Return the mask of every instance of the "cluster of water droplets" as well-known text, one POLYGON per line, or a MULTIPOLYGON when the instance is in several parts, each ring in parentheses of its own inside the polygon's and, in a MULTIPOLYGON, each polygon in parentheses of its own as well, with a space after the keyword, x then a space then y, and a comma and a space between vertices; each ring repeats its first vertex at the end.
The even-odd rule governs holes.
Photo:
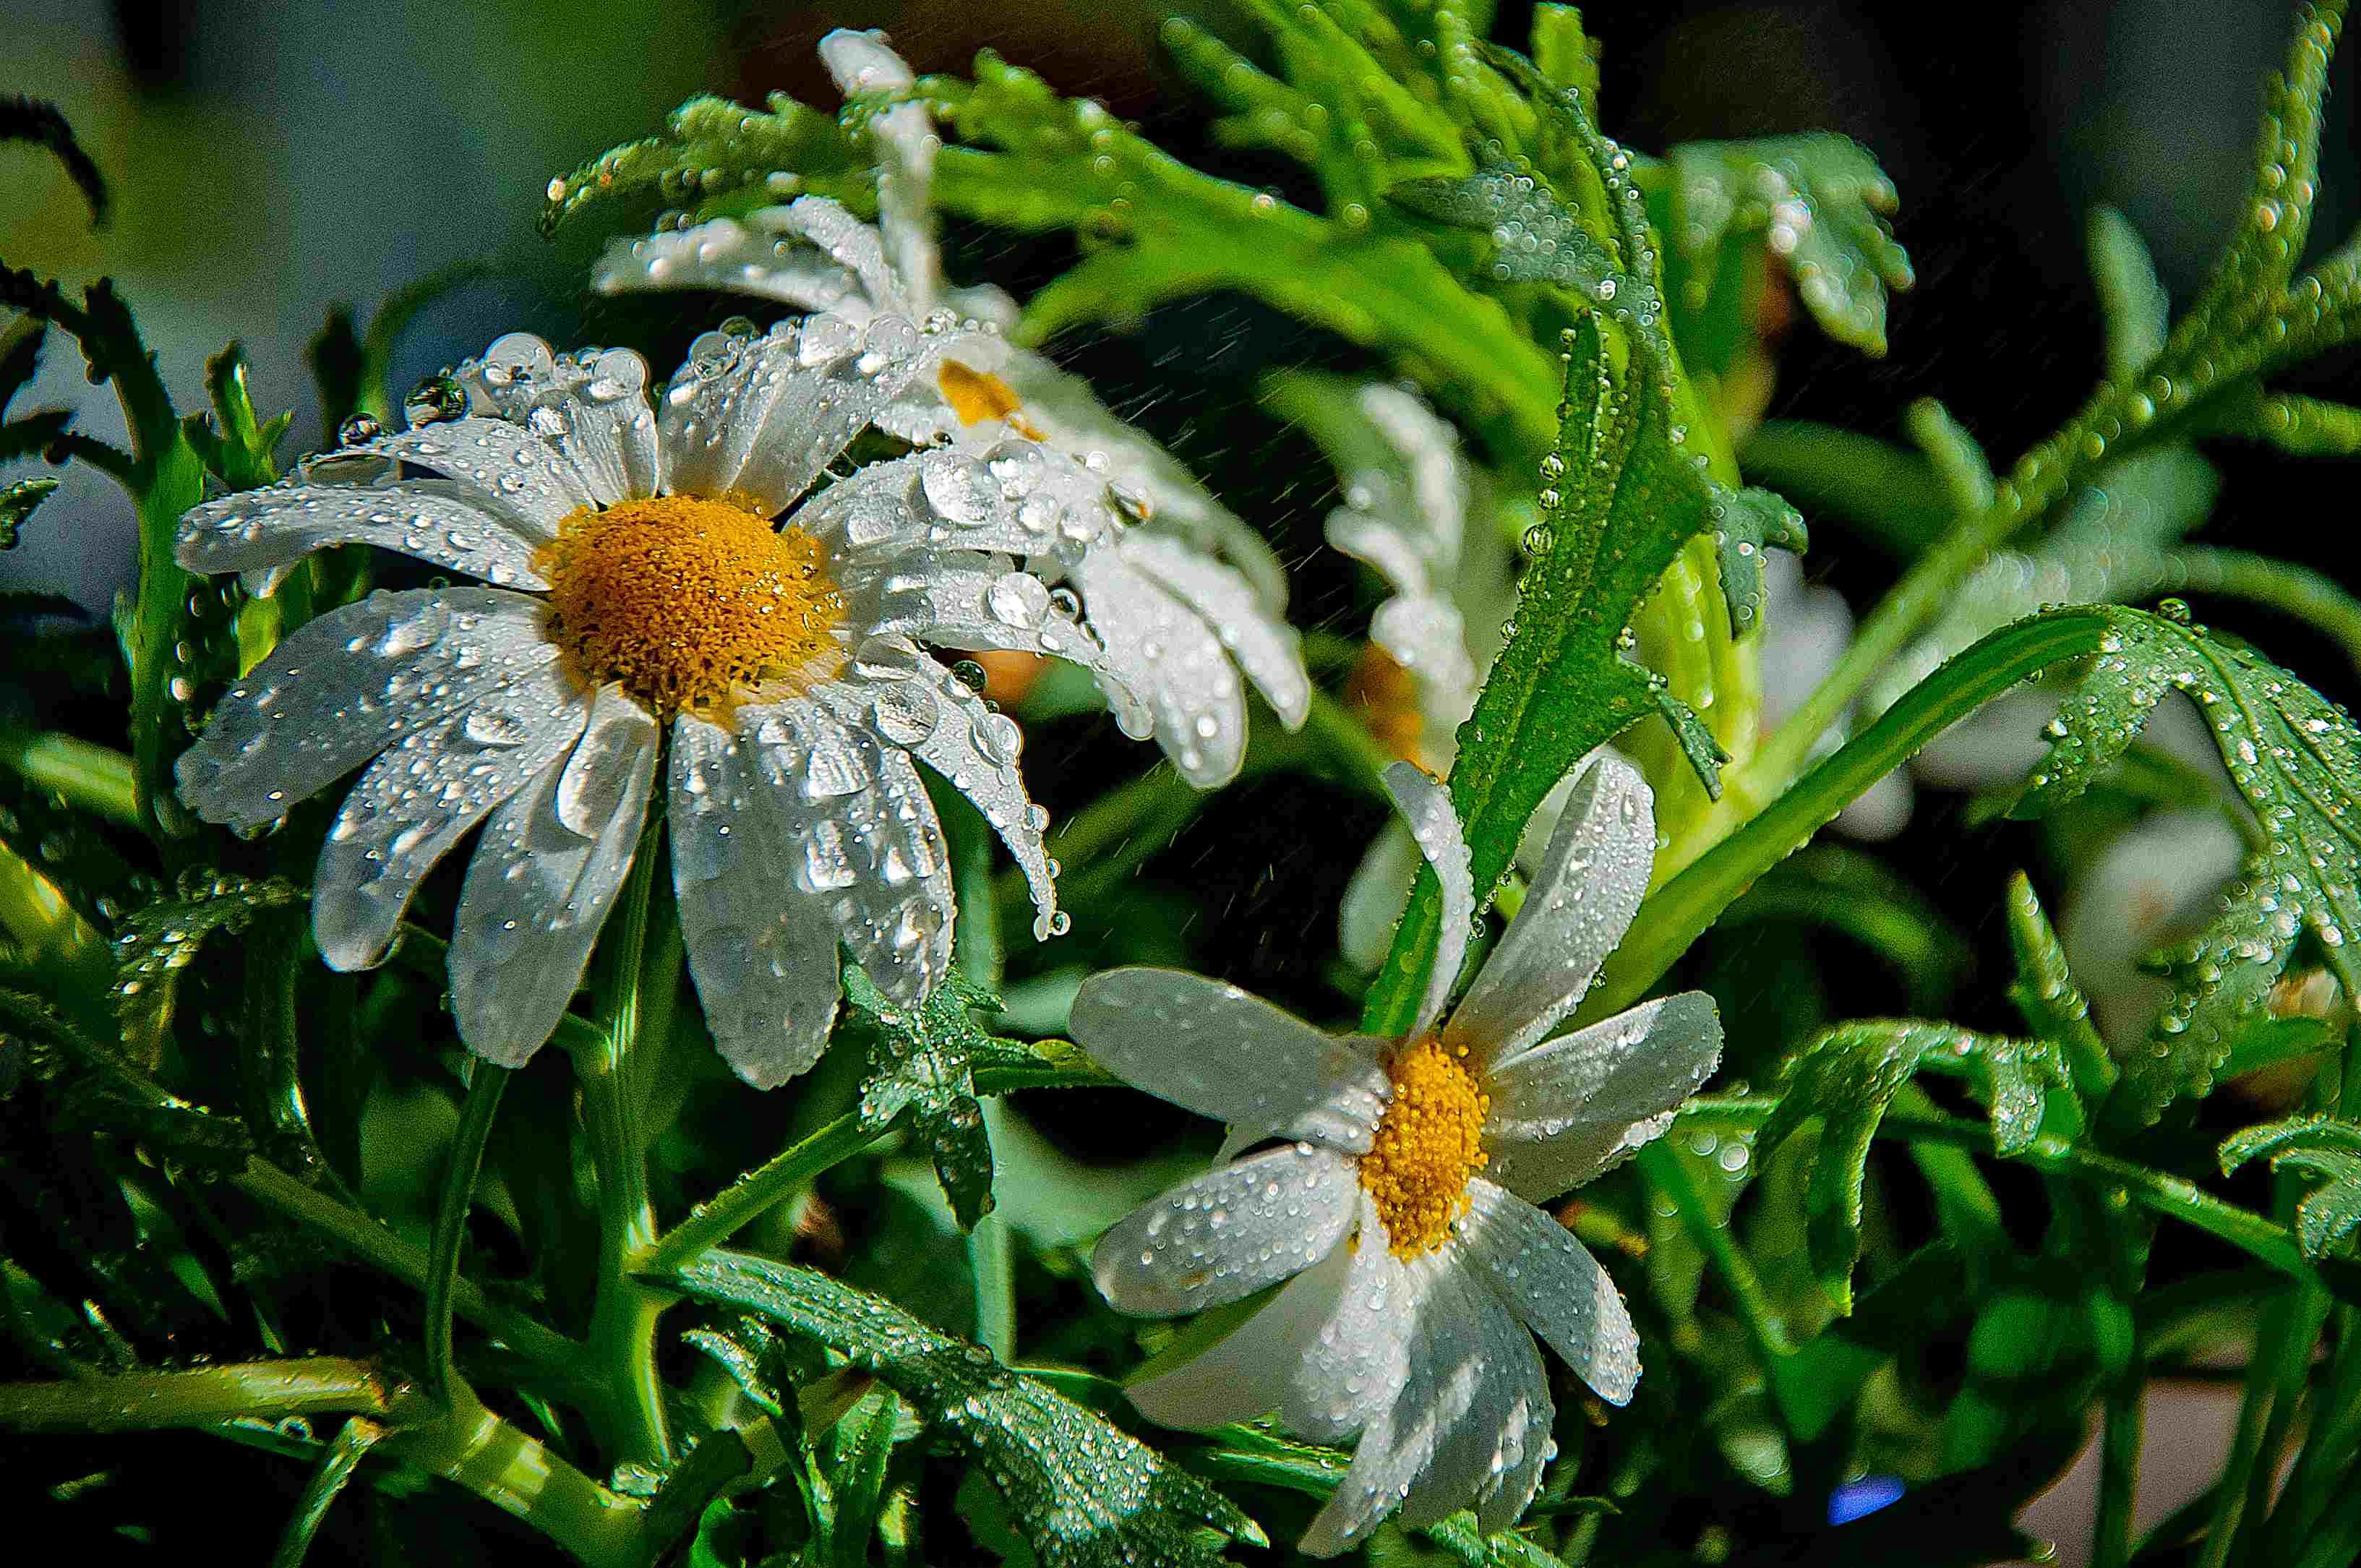
POLYGON ((127 1030, 137 1030, 137 1018, 159 1017, 170 1003, 170 990, 178 975, 197 958, 209 937, 239 933, 261 911, 300 904, 303 895, 282 877, 256 881, 211 869, 192 868, 180 876, 173 898, 148 905, 130 916, 113 941, 117 977, 109 994, 127 1030))

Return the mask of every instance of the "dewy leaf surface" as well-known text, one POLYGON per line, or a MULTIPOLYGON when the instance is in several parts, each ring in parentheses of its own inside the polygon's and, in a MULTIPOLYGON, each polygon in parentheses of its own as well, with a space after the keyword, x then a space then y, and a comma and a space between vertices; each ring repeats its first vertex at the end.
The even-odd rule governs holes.
POLYGON ((2350 991, 2355 971, 2344 950, 2361 927, 2361 820, 2354 803, 2361 789, 2361 739, 2348 716, 2285 670, 2185 620, 2126 609, 2110 609, 2092 672, 2052 724, 2050 753, 2011 806, 2012 816, 2038 816, 2073 800, 2130 745, 2160 699, 2176 689, 2195 701, 2260 834, 2215 918, 2198 937, 2164 955, 2174 994, 2145 1047, 2129 1053, 2109 1112, 2142 1126, 2180 1095, 2206 1093, 2244 1025, 2261 1006, 2307 931, 2350 991))
POLYGON ((126 916, 115 948, 118 971, 113 997, 126 1047, 137 1060, 152 1060, 164 1030, 168 1028, 179 977, 212 936, 239 933, 259 912, 299 905, 305 895, 281 878, 256 882, 232 873, 198 872, 184 875, 178 896, 159 900, 126 916))
POLYGON ((668 1282, 699 1299, 746 1311, 829 1345, 902 1395, 943 1438, 968 1453, 999 1493, 1044 1568, 1207 1568, 1223 1561, 1218 1534, 1261 1545, 1261 1531, 1226 1498, 1082 1406, 1003 1365, 979 1346, 940 1333, 885 1302, 807 1268, 715 1250, 681 1271, 668 1282))
POLYGON ((2274 1171, 2285 1166, 2321 1183, 2298 1205, 2297 1221, 2298 1239, 2306 1255, 2319 1257, 2361 1225, 2361 1124, 2323 1116, 2299 1116, 2246 1129, 2224 1141, 2219 1149, 2219 1163, 2225 1177, 2256 1157, 2268 1157, 2274 1171))
POLYGON ((976 1025, 970 1009, 984 999, 962 978, 953 976, 914 1009, 898 1008, 883 997, 855 964, 844 966, 845 992, 854 1013, 848 1032, 865 1040, 872 1070, 862 1088, 861 1113, 864 1124, 879 1131, 908 1109, 915 1132, 924 1144, 961 1226, 970 1227, 992 1208, 992 1155, 972 1079, 975 1055, 1006 1055, 1009 1047, 976 1025))

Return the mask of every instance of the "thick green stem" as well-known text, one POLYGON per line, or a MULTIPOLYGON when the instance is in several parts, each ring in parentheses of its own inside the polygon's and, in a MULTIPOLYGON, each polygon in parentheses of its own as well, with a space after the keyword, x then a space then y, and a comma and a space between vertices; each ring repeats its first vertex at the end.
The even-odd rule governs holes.
POLYGON ((278 1420, 335 1414, 390 1417, 415 1397, 372 1362, 330 1357, 308 1357, 182 1370, 148 1371, 46 1382, 0 1385, 0 1429, 25 1431, 109 1431, 210 1426, 233 1419, 278 1420))
POLYGON ((508 1069, 476 1061, 457 1131, 454 1136, 439 1199, 430 1253, 424 1324, 424 1362, 429 1392, 440 1399, 446 1392, 453 1353, 453 1292, 457 1280, 459 1256, 481 1160, 510 1073, 508 1069))
POLYGON ((668 1298, 635 1278, 634 1261, 656 1236, 635 1087, 638 1053, 653 1043, 642 1041, 643 969, 657 856, 649 839, 643 838, 607 938, 598 1025, 594 1041, 574 1053, 584 1128, 598 1181, 599 1277, 587 1348, 593 1376, 608 1392, 601 1422, 617 1458, 663 1465, 670 1453, 655 1355, 655 1332, 668 1298))

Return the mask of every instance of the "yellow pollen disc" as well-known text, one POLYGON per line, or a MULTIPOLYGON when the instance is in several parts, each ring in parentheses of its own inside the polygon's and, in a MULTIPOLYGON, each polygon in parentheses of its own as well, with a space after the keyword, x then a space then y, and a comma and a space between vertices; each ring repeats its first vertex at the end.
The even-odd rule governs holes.
POLYGON ((1001 419, 1020 434, 1035 441, 1046 439, 1043 432, 1023 413, 1022 400, 1014 389, 995 375, 975 370, 956 361, 944 360, 938 374, 939 388, 961 423, 971 425, 1001 419))
POLYGON ((1409 1258, 1441 1245, 1467 1204, 1467 1179, 1488 1163, 1479 1136, 1489 1102, 1463 1061, 1464 1049, 1455 1052, 1431 1035, 1401 1047, 1389 1066, 1393 1097, 1375 1133, 1372 1149, 1359 1162, 1360 1182, 1374 1201, 1394 1255, 1409 1258))
POLYGON ((561 521, 557 538, 537 554, 535 566, 549 582, 555 636, 578 674, 594 685, 615 680, 661 715, 720 711, 767 686, 799 695, 840 668, 844 655, 830 633, 843 620, 842 598, 824 571, 818 543, 798 528, 780 530, 747 508, 724 500, 670 495, 577 510, 561 521))

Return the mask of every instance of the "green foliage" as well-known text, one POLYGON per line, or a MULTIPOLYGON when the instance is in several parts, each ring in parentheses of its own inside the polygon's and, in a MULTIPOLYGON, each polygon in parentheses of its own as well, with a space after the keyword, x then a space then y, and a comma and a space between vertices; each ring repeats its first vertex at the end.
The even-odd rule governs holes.
POLYGON ((2108 612, 2093 673, 2059 710, 2048 758, 2011 808, 2015 816, 2038 816, 2073 800, 2133 741, 2159 699, 2177 690, 2196 702, 2260 836, 2224 905, 2201 935, 2167 955, 2174 994, 2146 1050, 2130 1054, 2110 1111, 2136 1125, 2152 1122, 2173 1099, 2208 1091, 2242 1025, 2252 1019, 2307 931, 2336 967, 2349 933, 2361 932, 2361 826, 2352 804, 2361 794, 2361 740, 2347 716, 2286 671, 2180 617, 2116 609, 2108 612))
POLYGON ((102 171, 76 139, 70 126, 55 104, 19 93, 0 99, 0 142, 27 142, 45 148, 58 159, 88 203, 94 224, 104 225, 108 215, 109 193, 102 171))
POLYGON ((1822 1288, 1840 1311, 1851 1310, 1850 1277, 1861 1249, 1862 1189, 1871 1143, 1897 1091, 1922 1069, 1971 1077, 1990 1106, 1993 1146, 2003 1157, 2025 1150, 2042 1131, 2047 1091, 2066 1089, 2070 1079, 2062 1054, 2048 1042, 1983 1035, 1954 1026, 1905 1020, 1870 1020, 1832 1027, 1800 1049, 1784 1068, 1779 1105, 1762 1130, 1759 1146, 1766 1154, 1815 1117, 1822 1127, 1803 1202, 1811 1261, 1822 1288))
POLYGON ((974 1024, 972 1008, 997 1004, 961 976, 952 975, 915 1010, 890 1005, 855 965, 846 965, 843 981, 848 1001, 858 1015, 847 1030, 865 1046, 872 1070, 862 1089, 861 1113, 863 1126, 880 1132, 906 1112, 963 1229, 992 1211, 992 1151, 976 1096, 974 1057, 996 1047, 1031 1055, 1014 1042, 997 1041, 974 1024))
POLYGON ((304 894, 280 878, 258 882, 230 873, 195 870, 181 876, 177 896, 160 899, 127 915, 116 944, 117 976, 112 995, 126 1049, 137 1059, 155 1059, 170 1022, 179 978, 212 938, 240 934, 263 911, 289 908, 304 902, 304 894))
POLYGON ((1260 1532, 1234 1505, 1099 1417, 1039 1383, 1000 1365, 986 1351, 938 1332, 878 1299, 809 1270, 741 1255, 714 1253, 681 1270, 669 1283, 701 1300, 759 1316, 829 1346, 906 1398, 942 1439, 965 1452, 984 1472, 1045 1568, 1212 1563, 1220 1561, 1219 1535, 1263 1545, 1260 1532))
POLYGON ((243 1167, 253 1144, 243 1124, 184 1099, 159 1084, 113 1044, 93 1039, 48 1000, 24 992, 0 991, 0 1042, 27 1059, 34 1077, 49 1081, 59 1096, 60 1117, 66 1126, 101 1134, 126 1133, 177 1164, 219 1175, 243 1167))
POLYGON ((33 478, 0 487, 0 550, 15 549, 19 541, 21 529, 36 509, 57 489, 60 482, 50 478, 33 478))
POLYGON ((1703 318, 1743 309, 1743 302, 1731 298, 1730 251, 1739 239, 1759 239, 1766 255, 1791 275, 1803 303, 1829 336, 1876 356, 1885 354, 1888 291, 1907 290, 1916 280, 1910 261, 1885 222, 1898 207, 1897 192, 1869 152, 1844 137, 1816 135, 1762 141, 1685 144, 1666 153, 1675 297, 1686 311, 1703 318))
POLYGON ((2297 1207, 2297 1233, 2307 1256, 2324 1256, 2361 1224, 2361 1125, 2327 1116, 2303 1115, 2250 1127, 2223 1141, 2218 1160, 2225 1177, 2257 1157, 2267 1157, 2274 1171, 2285 1167, 2320 1183, 2297 1207))

